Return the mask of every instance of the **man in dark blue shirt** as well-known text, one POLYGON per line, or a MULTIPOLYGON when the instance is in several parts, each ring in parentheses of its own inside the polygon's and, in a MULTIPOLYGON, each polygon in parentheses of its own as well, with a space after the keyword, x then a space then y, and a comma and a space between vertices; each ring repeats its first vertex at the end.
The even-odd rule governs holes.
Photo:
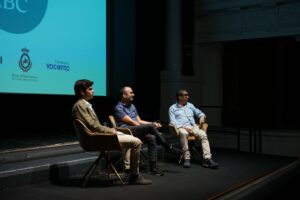
POLYGON ((134 94, 132 88, 125 86, 120 91, 121 99, 115 107, 114 110, 114 116, 119 127, 126 127, 130 129, 135 137, 137 137, 143 141, 143 142, 148 144, 148 151, 150 166, 150 173, 154 175, 162 175, 164 174, 157 169, 157 144, 161 144, 166 150, 168 152, 176 153, 177 154, 181 152, 180 150, 169 144, 166 141, 158 130, 161 126, 161 124, 156 122, 152 122, 146 121, 141 119, 134 104, 130 103, 133 101, 134 94))

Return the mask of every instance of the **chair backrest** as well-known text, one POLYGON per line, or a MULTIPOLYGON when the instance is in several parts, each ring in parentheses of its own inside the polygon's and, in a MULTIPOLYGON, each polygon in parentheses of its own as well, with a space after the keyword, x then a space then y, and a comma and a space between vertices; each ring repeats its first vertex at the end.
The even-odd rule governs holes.
POLYGON ((109 133, 100 133, 91 131, 82 121, 78 119, 74 119, 73 122, 74 127, 81 147, 86 151, 96 151, 117 150, 121 150, 120 144, 117 135, 109 133))
POLYGON ((119 127, 117 126, 116 121, 113 115, 109 115, 109 119, 113 128, 116 128, 117 130, 122 132, 126 134, 133 135, 130 129, 123 127, 119 127))
POLYGON ((116 128, 117 126, 115 119, 113 115, 109 115, 109 119, 113 128, 116 128))
POLYGON ((179 136, 179 133, 175 125, 171 124, 169 124, 169 129, 171 134, 178 136, 179 136))

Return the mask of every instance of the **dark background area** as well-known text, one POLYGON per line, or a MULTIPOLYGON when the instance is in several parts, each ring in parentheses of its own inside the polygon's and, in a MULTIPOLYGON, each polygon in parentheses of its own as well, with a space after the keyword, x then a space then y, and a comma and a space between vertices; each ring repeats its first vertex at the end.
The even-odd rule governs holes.
POLYGON ((300 43, 293 37, 280 37, 278 38, 255 39, 240 41, 228 42, 224 44, 223 77, 224 82, 223 91, 224 107, 225 107, 223 119, 225 125, 232 125, 244 127, 274 128, 295 129, 299 128, 298 115, 300 112, 300 105, 299 107, 300 98, 297 94, 297 90, 300 84, 300 80, 298 77, 297 69, 300 64, 299 56, 300 54, 300 43))

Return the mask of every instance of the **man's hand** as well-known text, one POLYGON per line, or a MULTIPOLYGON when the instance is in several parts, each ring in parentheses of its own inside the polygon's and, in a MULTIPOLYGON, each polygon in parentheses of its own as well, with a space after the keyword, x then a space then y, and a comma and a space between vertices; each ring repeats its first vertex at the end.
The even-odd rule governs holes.
POLYGON ((163 126, 161 124, 157 122, 153 122, 152 124, 153 124, 155 128, 159 128, 163 126))
POLYGON ((205 117, 203 116, 201 116, 199 120, 199 124, 201 124, 205 123, 205 117))
POLYGON ((113 129, 113 134, 116 135, 117 134, 117 130, 115 128, 111 128, 113 129))
POLYGON ((190 133, 194 132, 193 131, 193 128, 191 127, 182 127, 190 133))

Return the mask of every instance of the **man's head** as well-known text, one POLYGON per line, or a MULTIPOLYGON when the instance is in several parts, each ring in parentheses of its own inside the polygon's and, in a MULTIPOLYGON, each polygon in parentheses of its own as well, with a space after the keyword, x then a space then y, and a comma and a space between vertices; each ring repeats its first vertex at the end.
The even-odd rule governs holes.
POLYGON ((76 80, 74 87, 75 95, 80 99, 82 98, 86 100, 92 99, 94 94, 93 85, 93 81, 91 81, 86 79, 76 80))
POLYGON ((125 86, 121 88, 120 93, 121 98, 122 102, 128 103, 132 101, 133 101, 133 97, 135 96, 131 87, 127 86, 125 86))
POLYGON ((188 102, 189 96, 188 91, 185 89, 180 89, 176 94, 176 99, 178 103, 182 104, 186 104, 188 102))

